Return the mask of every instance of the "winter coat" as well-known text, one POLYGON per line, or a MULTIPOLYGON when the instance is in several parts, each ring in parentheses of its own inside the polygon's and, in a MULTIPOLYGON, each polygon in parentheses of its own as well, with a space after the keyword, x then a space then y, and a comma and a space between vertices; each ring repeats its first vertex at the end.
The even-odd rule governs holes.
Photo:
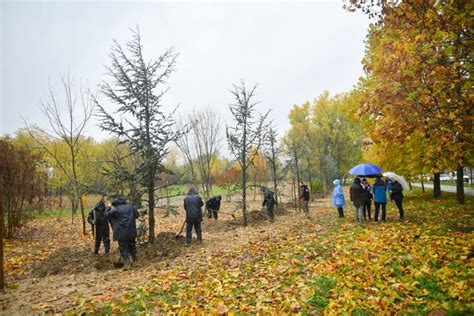
POLYGON ((343 190, 341 185, 341 181, 339 180, 334 180, 333 183, 335 186, 335 187, 332 193, 332 205, 337 208, 342 207, 346 204, 343 190))
POLYGON ((134 206, 126 203, 125 199, 121 198, 117 198, 112 202, 113 208, 110 208, 105 211, 105 216, 111 223, 113 231, 113 240, 120 241, 126 241, 135 239, 137 236, 136 220, 139 216, 138 212, 134 206))
POLYGON ((400 183, 396 182, 394 182, 391 189, 391 196, 393 200, 399 200, 403 199, 403 188, 400 183))
POLYGON ((355 181, 350 188, 350 199, 356 207, 362 206, 365 205, 366 199, 366 193, 360 182, 361 181, 355 181))
POLYGON ((264 199, 262 205, 263 206, 267 206, 267 208, 272 208, 276 203, 276 201, 274 197, 274 193, 271 190, 267 189, 264 193, 264 199))
POLYGON ((386 195, 387 190, 387 186, 383 180, 381 179, 377 179, 372 188, 374 195, 374 202, 381 203, 387 203, 387 193, 386 195))
POLYGON ((310 193, 309 189, 307 185, 304 185, 300 186, 300 199, 303 199, 305 201, 309 201, 310 197, 310 193))
POLYGON ((185 197, 184 202, 184 206, 186 213, 186 222, 201 222, 202 220, 202 207, 204 204, 201 198, 194 189, 190 189, 187 196, 185 197))
POLYGON ((94 214, 95 212, 96 220, 96 229, 104 234, 109 235, 110 230, 109 227, 109 223, 105 216, 105 206, 102 202, 102 204, 97 203, 95 208, 91 209, 89 213, 87 218, 88 222, 92 225, 94 225, 94 214))
POLYGON ((365 201, 366 203, 370 203, 373 198, 373 196, 371 188, 369 184, 368 183, 366 184, 362 184, 363 189, 364 187, 365 195, 365 201))
POLYGON ((206 202, 206 208, 209 210, 211 210, 218 211, 220 208, 221 201, 217 196, 209 198, 206 202))

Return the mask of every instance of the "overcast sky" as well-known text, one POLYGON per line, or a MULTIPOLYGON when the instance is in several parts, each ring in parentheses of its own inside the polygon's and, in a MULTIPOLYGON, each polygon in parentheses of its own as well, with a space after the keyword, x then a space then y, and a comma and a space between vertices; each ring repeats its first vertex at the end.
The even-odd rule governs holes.
MULTIPOLYGON (((313 99, 327 89, 333 94, 350 90, 363 73, 360 62, 364 51, 364 40, 369 22, 365 15, 346 12, 342 8, 342 2, 337 0, 305 2, 199 2, 104 2, 23 2, 1 0, 1 87, 0 134, 13 133, 24 124, 21 118, 45 128, 47 123, 40 109, 40 101, 48 87, 48 81, 59 90, 59 77, 69 71, 77 82, 94 90, 100 81, 106 79, 104 65, 109 63, 108 55, 113 38, 123 44, 131 38, 130 27, 140 26, 145 57, 156 58, 171 46, 179 53, 176 72, 172 74, 169 91, 164 100, 168 110, 180 104, 180 113, 210 105, 220 112, 225 123, 230 121, 228 106, 233 100, 229 90, 242 79, 249 84, 258 83, 259 111, 273 110, 271 116, 281 136, 289 126, 287 116, 292 106, 313 99)), ((95 119, 89 126, 87 134, 99 140, 108 136, 99 130, 95 119)))

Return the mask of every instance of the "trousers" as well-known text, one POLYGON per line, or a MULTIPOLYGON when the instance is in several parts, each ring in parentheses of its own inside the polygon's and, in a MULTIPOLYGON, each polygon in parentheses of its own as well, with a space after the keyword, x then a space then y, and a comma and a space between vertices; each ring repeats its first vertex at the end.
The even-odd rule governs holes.
POLYGON ((374 202, 375 206, 375 222, 378 222, 379 218, 379 214, 380 208, 382 209, 381 218, 382 221, 385 221, 386 219, 386 203, 376 202, 374 202))
POLYGON ((194 221, 192 222, 186 222, 186 241, 189 243, 191 243, 192 239, 192 230, 194 226, 194 228, 197 236, 197 240, 200 241, 202 240, 202 236, 201 221, 194 221))
POLYGON ((130 259, 130 255, 133 261, 137 261, 137 254, 136 243, 135 239, 132 239, 128 240, 120 240, 118 241, 119 249, 120 254, 123 260, 126 262, 130 259))

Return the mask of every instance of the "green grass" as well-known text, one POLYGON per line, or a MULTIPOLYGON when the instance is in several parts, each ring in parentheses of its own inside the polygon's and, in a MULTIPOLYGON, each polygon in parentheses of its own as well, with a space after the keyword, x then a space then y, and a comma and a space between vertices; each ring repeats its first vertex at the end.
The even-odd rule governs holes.
MULTIPOLYGON (((51 218, 66 217, 70 217, 72 212, 71 209, 55 209, 57 210, 52 210, 34 211, 33 214, 33 219, 46 219, 51 218)), ((80 216, 80 211, 79 209, 75 215, 76 216, 80 216)))
POLYGON ((323 276, 318 276, 313 284, 315 286, 315 290, 312 296, 308 302, 309 304, 319 310, 323 310, 329 303, 329 299, 331 295, 331 290, 338 284, 335 280, 331 278, 323 276))
MULTIPOLYGON (((191 185, 185 184, 181 184, 179 185, 172 185, 168 187, 167 188, 169 196, 184 195, 182 196, 186 195, 189 190, 190 186, 191 185)), ((214 196, 218 195, 225 196, 227 195, 227 190, 219 186, 215 185, 213 185, 211 195, 214 196)), ((166 195, 166 193, 164 189, 157 191, 157 195, 161 197, 167 196, 166 195)), ((199 188, 196 188, 199 192, 201 196, 203 195, 201 187, 197 187, 199 188)), ((236 193, 240 193, 242 191, 238 190, 234 192, 236 193)), ((251 192, 251 189, 249 189, 248 192, 251 192)))

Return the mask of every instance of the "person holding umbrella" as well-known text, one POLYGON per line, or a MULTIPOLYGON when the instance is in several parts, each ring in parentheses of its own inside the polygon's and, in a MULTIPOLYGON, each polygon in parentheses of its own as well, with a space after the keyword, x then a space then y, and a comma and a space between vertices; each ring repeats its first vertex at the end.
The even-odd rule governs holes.
POLYGON ((404 217, 403 200, 404 197, 403 194, 403 188, 401 184, 398 181, 394 180, 393 183, 391 191, 391 197, 395 202, 399 211, 399 217, 401 221, 404 217))
POLYGON ((381 219, 384 223, 386 221, 386 217, 387 191, 387 186, 380 176, 377 176, 374 184, 372 188, 374 196, 375 212, 375 219, 374 217, 375 222, 379 222, 379 214, 380 208, 382 209, 381 218, 381 219))
POLYGON ((386 172, 382 175, 389 178, 392 182, 391 189, 389 186, 391 200, 395 201, 396 204, 399 211, 400 220, 404 219, 403 198, 404 198, 403 193, 403 189, 409 190, 409 186, 405 179, 401 176, 393 172, 386 172))
POLYGON ((364 220, 367 220, 366 216, 367 214, 370 221, 371 219, 371 204, 373 197, 371 187, 366 178, 363 178, 362 181, 362 185, 365 191, 365 201, 364 208, 363 212, 364 220))
POLYGON ((360 178, 356 177, 354 180, 354 182, 350 188, 350 199, 353 203, 355 211, 356 221, 362 222, 364 221, 363 214, 363 210, 365 203, 366 199, 365 192, 364 188, 362 187, 360 178))

